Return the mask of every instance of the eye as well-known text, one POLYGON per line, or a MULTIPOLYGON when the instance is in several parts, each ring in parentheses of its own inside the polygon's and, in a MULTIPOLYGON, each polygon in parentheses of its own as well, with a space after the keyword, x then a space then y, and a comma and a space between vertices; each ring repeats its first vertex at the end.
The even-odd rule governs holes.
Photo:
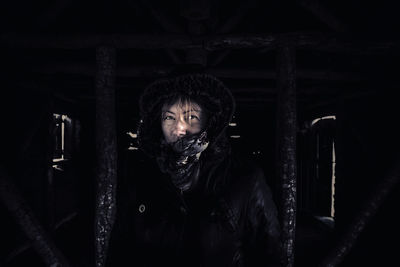
POLYGON ((192 123, 195 122, 200 121, 199 117, 195 115, 189 115, 185 116, 185 121, 192 123))
POLYGON ((190 115, 189 118, 191 120, 199 120, 199 117, 195 115, 190 115))
POLYGON ((175 118, 174 117, 170 115, 167 115, 163 117, 164 122, 166 120, 174 120, 175 118))

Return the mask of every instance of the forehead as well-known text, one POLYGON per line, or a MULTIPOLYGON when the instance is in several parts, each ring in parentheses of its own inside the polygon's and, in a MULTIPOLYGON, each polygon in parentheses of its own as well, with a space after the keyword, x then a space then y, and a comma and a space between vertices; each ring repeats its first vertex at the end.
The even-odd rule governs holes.
POLYGON ((184 110, 182 111, 192 110, 200 112, 201 110, 201 109, 200 105, 195 102, 188 100, 184 100, 178 99, 178 100, 174 102, 171 104, 164 104, 162 110, 162 111, 175 110, 184 110))

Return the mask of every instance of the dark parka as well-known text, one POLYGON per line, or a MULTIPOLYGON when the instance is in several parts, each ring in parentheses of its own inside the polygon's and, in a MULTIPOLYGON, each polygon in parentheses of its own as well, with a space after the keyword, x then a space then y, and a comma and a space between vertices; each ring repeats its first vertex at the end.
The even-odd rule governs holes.
POLYGON ((107 266, 280 266, 280 230, 276 209, 271 192, 261 169, 249 160, 237 156, 231 151, 226 134, 226 129, 234 111, 234 100, 227 88, 216 78, 203 74, 190 74, 155 82, 146 89, 140 100, 141 123, 138 130, 140 148, 143 155, 136 157, 136 162, 129 162, 128 183, 120 183, 117 207, 117 218, 110 243, 107 266), (158 156, 161 137, 161 106, 176 94, 184 95, 198 103, 210 113, 206 128, 210 143, 208 148, 200 155, 200 181, 192 191, 182 192, 173 186, 168 174, 162 173, 154 159, 158 156))

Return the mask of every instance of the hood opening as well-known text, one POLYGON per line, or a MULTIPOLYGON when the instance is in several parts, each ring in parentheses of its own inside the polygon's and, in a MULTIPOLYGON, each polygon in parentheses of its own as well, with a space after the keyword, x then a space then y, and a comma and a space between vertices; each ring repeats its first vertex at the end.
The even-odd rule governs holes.
POLYGON ((235 101, 229 89, 217 78, 208 74, 199 73, 201 74, 187 74, 179 75, 175 77, 158 80, 149 85, 142 94, 139 101, 140 113, 141 120, 138 129, 138 138, 139 148, 146 154, 151 157, 156 157, 160 152, 160 144, 163 137, 161 129, 161 112, 164 104, 170 104, 179 99, 197 103, 207 114, 208 119, 203 130, 207 132, 208 139, 210 143, 209 150, 215 153, 220 153, 226 150, 227 137, 225 132, 232 118, 235 108, 235 101))

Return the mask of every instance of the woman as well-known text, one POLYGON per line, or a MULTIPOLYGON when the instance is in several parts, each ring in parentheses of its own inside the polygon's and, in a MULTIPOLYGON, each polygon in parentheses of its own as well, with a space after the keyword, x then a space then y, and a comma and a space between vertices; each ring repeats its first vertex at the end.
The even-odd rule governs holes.
POLYGON ((236 156, 231 150, 226 132, 235 108, 235 102, 229 90, 217 78, 204 74, 187 74, 157 81, 146 88, 140 99, 140 108, 141 122, 138 129, 139 148, 149 159, 133 166, 132 187, 127 188, 126 198, 119 197, 117 219, 112 235, 109 257, 110 266, 126 266, 126 262, 132 262, 132 266, 279 266, 280 246, 280 231, 276 208, 262 171, 250 161, 236 156))

